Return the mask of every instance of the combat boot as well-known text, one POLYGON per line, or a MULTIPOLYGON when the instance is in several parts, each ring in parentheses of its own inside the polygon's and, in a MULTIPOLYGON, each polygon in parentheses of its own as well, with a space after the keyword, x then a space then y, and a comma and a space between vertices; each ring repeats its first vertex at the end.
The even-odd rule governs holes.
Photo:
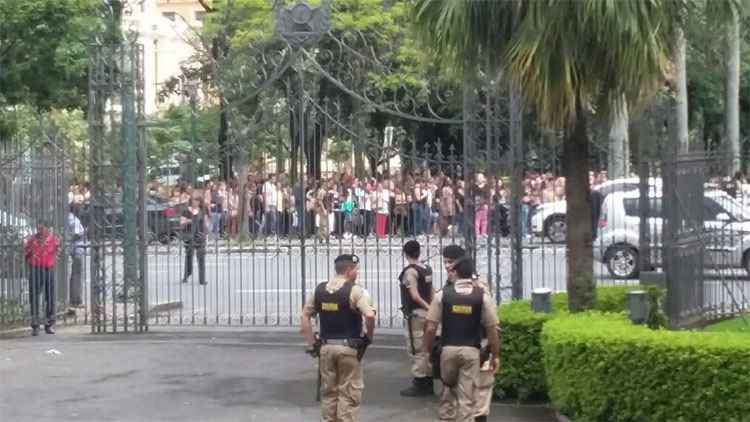
POLYGON ((400 395, 406 397, 420 397, 433 395, 433 384, 431 378, 415 378, 412 383, 410 387, 400 392, 400 395))

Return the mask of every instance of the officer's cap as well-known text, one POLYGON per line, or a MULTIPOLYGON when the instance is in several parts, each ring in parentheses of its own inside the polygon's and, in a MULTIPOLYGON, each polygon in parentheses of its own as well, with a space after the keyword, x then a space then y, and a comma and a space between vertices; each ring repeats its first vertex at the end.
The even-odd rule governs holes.
POLYGON ((337 264, 341 264, 346 263, 355 264, 355 265, 359 264, 359 259, 357 255, 353 254, 342 254, 344 255, 340 255, 335 259, 334 263, 337 264))

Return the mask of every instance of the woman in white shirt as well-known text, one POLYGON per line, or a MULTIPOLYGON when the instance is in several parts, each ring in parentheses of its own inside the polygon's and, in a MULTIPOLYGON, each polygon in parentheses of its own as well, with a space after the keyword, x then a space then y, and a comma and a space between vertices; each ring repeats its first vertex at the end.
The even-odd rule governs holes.
POLYGON ((376 221, 376 235, 381 238, 385 237, 388 225, 389 210, 390 192, 388 189, 383 188, 383 184, 378 185, 376 200, 377 198, 376 221))

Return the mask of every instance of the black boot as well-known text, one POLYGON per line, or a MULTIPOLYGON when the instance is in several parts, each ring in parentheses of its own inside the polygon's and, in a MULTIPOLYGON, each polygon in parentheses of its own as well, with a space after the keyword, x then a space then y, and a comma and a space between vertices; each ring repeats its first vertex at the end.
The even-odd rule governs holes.
POLYGON ((32 336, 38 336, 40 331, 39 327, 37 326, 33 327, 32 328, 32 336))
POLYGON ((400 395, 406 397, 420 397, 429 396, 433 395, 433 384, 431 378, 415 378, 412 383, 410 387, 400 392, 400 395))
POLYGON ((46 334, 49 334, 54 335, 55 333, 52 326, 50 325, 45 325, 45 330, 46 334))
POLYGON ((475 418, 475 422, 487 422, 487 416, 479 416, 475 418))

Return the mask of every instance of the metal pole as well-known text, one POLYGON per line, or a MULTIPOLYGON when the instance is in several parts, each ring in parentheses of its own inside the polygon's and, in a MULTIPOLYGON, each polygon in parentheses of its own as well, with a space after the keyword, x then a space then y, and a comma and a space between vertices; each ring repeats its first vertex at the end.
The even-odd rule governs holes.
POLYGON ((196 171, 195 167, 196 157, 197 129, 196 113, 197 103, 196 95, 197 88, 194 83, 191 82, 189 86, 190 104, 191 111, 190 124, 191 138, 190 136, 191 150, 191 159, 189 160, 188 177, 192 186, 196 186, 196 171))
POLYGON ((473 259, 476 255, 475 216, 475 170, 472 161, 474 158, 474 144, 475 140, 474 127, 474 120, 476 115, 474 112, 477 99, 475 88, 476 77, 468 66, 465 71, 463 89, 463 177, 465 186, 464 215, 464 235, 466 251, 473 259))
POLYGON ((306 300, 306 260, 305 251, 306 223, 305 219, 306 215, 305 172, 305 132, 304 109, 306 103, 304 93, 304 80, 301 57, 298 54, 297 61, 297 70, 299 81, 299 98, 298 102, 299 106, 298 115, 298 147, 300 156, 299 163, 300 169, 299 173, 300 187, 302 190, 302 201, 303 199, 302 214, 300 217, 301 249, 301 293, 302 305, 306 300))
MULTIPOLYGON (((122 199, 124 236, 123 241, 123 293, 126 306, 129 300, 129 288, 135 285, 138 279, 138 259, 137 240, 138 236, 137 217, 138 210, 137 191, 137 128, 134 91, 135 67, 134 41, 129 41, 122 49, 123 65, 121 98, 122 116, 122 126, 121 143, 123 160, 122 161, 122 199)), ((125 330, 127 331, 128 318, 125 314, 125 330)))
POLYGON ((523 166, 524 155, 523 142, 522 113, 521 95, 517 85, 511 84, 510 89, 510 136, 511 146, 509 155, 511 163, 511 187, 510 210, 511 234, 511 275, 512 299, 517 300, 523 298, 523 265, 522 244, 523 236, 527 233, 521 233, 522 224, 521 220, 522 216, 521 209, 523 166))

